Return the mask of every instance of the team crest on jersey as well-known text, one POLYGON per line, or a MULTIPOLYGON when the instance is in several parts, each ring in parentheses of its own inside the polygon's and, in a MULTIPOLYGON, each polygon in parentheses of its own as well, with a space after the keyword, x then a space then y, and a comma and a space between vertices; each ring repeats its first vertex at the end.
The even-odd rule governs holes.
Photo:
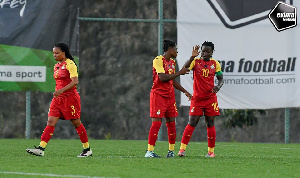
POLYGON ((158 110, 157 113, 157 115, 160 115, 160 110, 158 110))
POLYGON ((210 67, 211 69, 215 69, 215 67, 213 63, 210 67))
POLYGON ((194 112, 195 107, 194 106, 191 110, 191 112, 194 112))

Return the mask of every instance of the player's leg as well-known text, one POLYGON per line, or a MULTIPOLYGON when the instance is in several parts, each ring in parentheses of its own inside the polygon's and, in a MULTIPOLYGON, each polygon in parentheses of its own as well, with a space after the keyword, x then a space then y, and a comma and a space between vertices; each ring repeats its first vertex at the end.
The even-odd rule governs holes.
POLYGON ((215 157, 214 152, 216 136, 216 132, 215 128, 214 123, 215 116, 205 116, 205 119, 207 127, 207 131, 208 147, 208 155, 207 153, 206 157, 215 157))
POLYGON ((167 130, 168 133, 169 149, 166 157, 169 158, 173 158, 175 154, 174 153, 176 137, 176 126, 175 119, 178 115, 178 112, 176 104, 175 96, 172 97, 171 96, 167 102, 168 103, 168 107, 165 114, 167 130))
POLYGON ((170 117, 172 118, 166 118, 166 123, 168 135, 169 147, 169 149, 166 157, 169 158, 170 158, 174 157, 174 153, 176 137, 176 128, 175 117, 170 117))
POLYGON ((216 132, 214 124, 215 116, 219 116, 220 114, 217 99, 216 95, 215 97, 211 98, 205 102, 207 103, 207 104, 205 108, 205 112, 204 112, 207 129, 208 147, 208 154, 205 156, 208 157, 215 157, 214 151, 216 138, 216 132))
POLYGON ((92 151, 89 144, 88 139, 87 133, 85 128, 83 124, 81 122, 79 118, 77 119, 72 119, 70 120, 75 128, 80 139, 83 145, 83 150, 81 154, 76 157, 85 157, 92 156, 92 151))
POLYGON ((54 132, 56 124, 57 124, 59 117, 51 116, 48 117, 47 126, 45 128, 41 137, 41 141, 39 146, 34 148, 35 149, 26 149, 27 152, 33 155, 40 156, 44 156, 44 151, 46 147, 54 132))
POLYGON ((152 123, 149 131, 148 140, 148 147, 146 152, 145 157, 150 158, 159 158, 159 156, 158 155, 154 153, 154 149, 155 145, 158 135, 158 133, 162 123, 162 118, 164 117, 166 109, 166 102, 165 98, 161 97, 161 96, 154 93, 155 92, 150 92, 150 117, 152 121, 152 123))
POLYGON ((189 121, 186 127, 185 128, 182 138, 181 143, 180 149, 178 155, 179 156, 185 156, 185 151, 190 140, 194 131, 194 130, 198 123, 200 119, 200 116, 198 116, 190 115, 189 117, 189 121))
POLYGON ((145 157, 152 158, 159 158, 159 156, 158 155, 154 153, 154 146, 155 146, 158 135, 159 130, 161 126, 162 120, 162 118, 151 118, 152 120, 152 124, 149 131, 148 140, 148 147, 147 151, 145 155, 145 157))

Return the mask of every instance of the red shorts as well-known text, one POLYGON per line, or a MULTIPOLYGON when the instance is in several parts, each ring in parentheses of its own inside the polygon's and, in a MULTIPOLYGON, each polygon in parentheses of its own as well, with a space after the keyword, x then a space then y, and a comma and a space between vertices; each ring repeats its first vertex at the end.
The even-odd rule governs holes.
POLYGON ((219 116, 220 114, 217 100, 217 96, 214 96, 216 97, 205 99, 192 99, 191 102, 189 115, 200 116, 204 116, 202 115, 209 116, 219 116))
POLYGON ((73 94, 71 94, 67 96, 64 96, 64 95, 57 98, 53 98, 49 108, 48 117, 52 116, 57 117, 58 117, 65 120, 76 119, 80 118, 81 112, 81 103, 79 94, 76 92, 73 94))
POLYGON ((171 97, 163 97, 153 92, 150 92, 150 117, 153 118, 163 118, 161 117, 168 118, 177 117, 178 115, 177 107, 176 106, 175 95, 174 95, 171 97))

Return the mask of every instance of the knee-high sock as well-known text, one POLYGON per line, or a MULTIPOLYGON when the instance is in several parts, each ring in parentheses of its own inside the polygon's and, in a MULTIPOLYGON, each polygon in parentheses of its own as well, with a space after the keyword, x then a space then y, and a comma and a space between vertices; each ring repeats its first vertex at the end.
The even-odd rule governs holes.
POLYGON ((168 132, 169 148, 169 150, 174 151, 176 138, 176 130, 175 121, 173 122, 167 122, 166 124, 168 132))
POLYGON ((41 137, 41 139, 40 146, 44 148, 45 148, 47 144, 51 138, 54 132, 55 128, 54 126, 46 126, 41 137))
POLYGON ((75 128, 77 132, 77 133, 79 136, 84 148, 89 148, 89 146, 87 134, 86 130, 82 123, 81 123, 79 127, 75 128))
POLYGON ((181 146, 180 149, 184 149, 185 150, 192 136, 193 132, 195 128, 195 127, 192 126, 188 124, 185 128, 182 138, 181 142, 181 146))
POLYGON ((161 126, 161 123, 163 122, 159 121, 154 121, 153 120, 152 125, 149 131, 148 142, 148 151, 153 151, 154 149, 155 144, 157 139, 158 133, 161 126))
POLYGON ((213 127, 207 127, 207 132, 208 144, 208 148, 210 151, 208 152, 214 152, 214 149, 213 148, 215 147, 216 133, 215 126, 211 126, 213 127))

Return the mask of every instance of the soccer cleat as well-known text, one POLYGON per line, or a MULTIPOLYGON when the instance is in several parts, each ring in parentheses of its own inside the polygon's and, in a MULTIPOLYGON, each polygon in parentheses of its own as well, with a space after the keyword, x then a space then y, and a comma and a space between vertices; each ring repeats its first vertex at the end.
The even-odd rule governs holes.
POLYGON ((168 150, 167 156, 165 157, 169 158, 173 158, 174 156, 174 151, 168 150))
POLYGON ((180 149, 178 153, 178 156, 183 157, 185 156, 185 150, 184 149, 180 149))
POLYGON ((161 157, 154 153, 154 151, 147 151, 145 155, 145 158, 161 158, 161 157))
POLYGON ((204 157, 215 157, 215 154, 212 152, 208 152, 208 154, 204 157))
POLYGON ((44 148, 43 148, 39 146, 40 147, 33 146, 36 148, 32 149, 27 148, 26 151, 30 154, 37 156, 44 156, 44 148))
POLYGON ((82 153, 76 157, 87 157, 92 156, 92 150, 89 148, 91 147, 84 149, 83 149, 82 153))

